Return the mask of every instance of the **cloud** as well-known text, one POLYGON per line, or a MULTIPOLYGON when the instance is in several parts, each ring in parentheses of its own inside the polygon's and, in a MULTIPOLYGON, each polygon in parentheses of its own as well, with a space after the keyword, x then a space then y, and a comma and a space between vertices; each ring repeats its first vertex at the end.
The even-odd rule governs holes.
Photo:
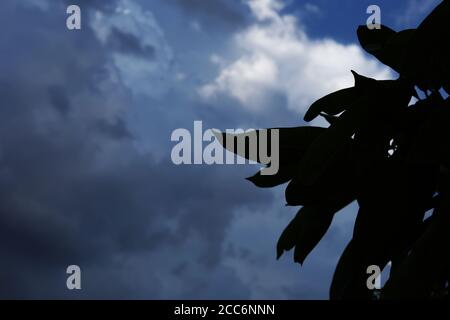
POLYGON ((267 111, 270 106, 272 96, 281 94, 286 97, 286 107, 290 110, 303 114, 308 106, 315 100, 326 94, 344 87, 354 85, 350 70, 353 69, 364 75, 381 79, 390 78, 392 74, 389 69, 368 58, 358 46, 353 44, 347 45, 341 44, 331 39, 312 39, 298 26, 296 18, 292 15, 281 13, 283 6, 282 2, 277 0, 250 0, 248 4, 255 19, 254 24, 235 35, 233 45, 235 50, 238 54, 238 58, 229 61, 227 65, 221 69, 217 77, 211 82, 200 87, 199 94, 207 100, 219 99, 225 95, 233 97, 240 102, 243 107, 253 112, 267 111))
POLYGON ((166 41, 164 33, 151 12, 144 9, 134 1, 126 0, 119 0, 115 10, 105 12, 100 10, 93 11, 91 15, 91 26, 100 42, 111 51, 115 68, 118 72, 121 79, 134 94, 143 94, 149 96, 160 96, 164 94, 169 86, 172 79, 171 66, 173 62, 173 51, 166 41))
MULTIPOLYGON (((183 298, 201 296, 205 298, 217 296, 217 288, 223 288, 223 296, 246 298, 248 293, 232 269, 221 264, 223 239, 237 209, 243 207, 257 209, 271 202, 271 196, 253 194, 250 184, 234 184, 238 178, 244 176, 246 169, 223 167, 177 167, 166 157, 158 162, 150 152, 142 153, 136 148, 127 113, 136 106, 142 91, 152 97, 159 96, 150 90, 157 79, 138 81, 141 86, 136 92, 135 79, 144 75, 138 71, 127 70, 117 54, 150 65, 160 61, 163 67, 149 74, 150 78, 165 72, 164 59, 134 54, 151 43, 157 53, 166 48, 166 43, 152 25, 155 21, 141 20, 149 14, 140 12, 129 18, 124 12, 106 11, 94 7, 85 12, 86 26, 82 32, 68 33, 58 15, 52 14, 52 9, 35 12, 10 3, 1 3, 0 19, 11 28, 9 32, 0 34, 0 42, 9 44, 0 53, 0 95, 2 99, 0 126, 0 246, 2 264, 0 268, 1 298, 183 298), (102 40, 97 32, 111 32, 115 26, 121 26, 121 31, 133 36, 135 42, 124 52, 123 48, 102 40), (77 263, 82 269, 82 292, 70 292, 65 289, 66 266, 77 263), (99 12, 103 17, 105 29, 93 29, 94 22, 99 12), (17 15, 21 16, 28 24, 17 23, 17 15), (20 38, 25 41, 9 41, 20 38)), ((165 130, 171 130, 170 124, 159 118, 150 117, 146 119, 148 126, 165 126, 165 130)), ((161 137, 170 147, 170 135, 161 137)))
POLYGON ((140 40, 135 36, 131 34, 123 32, 117 28, 113 28, 110 36, 107 40, 110 42, 109 46, 115 50, 119 52, 132 54, 139 55, 143 56, 149 59, 153 58, 155 54, 155 47, 148 45, 141 45, 140 40))
POLYGON ((237 3, 221 0, 212 1, 194 0, 168 0, 169 3, 175 4, 184 10, 194 15, 198 17, 196 18, 211 19, 216 22, 223 23, 235 27, 244 25, 245 20, 245 16, 239 9, 240 7, 238 1, 237 3))
POLYGON ((332 40, 314 40, 309 38, 291 15, 281 14, 283 7, 280 1, 250 1, 253 25, 246 26, 247 17, 242 5, 221 1, 177 1, 184 11, 173 10, 166 16, 146 9, 150 2, 125 0, 118 1, 82 0, 83 28, 81 32, 68 32, 64 22, 66 1, 47 1, 35 10, 37 2, 28 0, 26 4, 4 0, 0 5, 0 18, 9 31, 0 34, 0 41, 6 45, 0 51, 0 201, 0 298, 172 298, 176 299, 199 298, 325 298, 335 261, 350 233, 352 220, 348 213, 338 217, 335 225, 301 270, 287 258, 277 263, 274 256, 276 239, 295 212, 283 206, 282 190, 258 190, 242 179, 258 169, 239 166, 174 166, 170 160, 170 132, 179 127, 191 128, 193 120, 203 120, 205 127, 231 128, 297 122, 292 115, 303 107, 300 102, 311 100, 346 81, 351 82, 349 70, 353 60, 367 62, 353 46, 344 46, 332 40), (78 263, 82 269, 82 292, 70 292, 65 289, 66 266, 78 263), (194 89, 201 85, 210 86, 210 94, 201 98, 194 89), (216 22, 234 27, 225 33, 222 28, 212 30, 216 22), (189 27, 194 17, 200 22, 201 32, 189 27), (276 112, 254 115, 262 107, 276 112), (163 20, 175 30, 161 28, 163 20), (324 79, 330 80, 329 88, 322 85, 324 79), (183 23, 173 24, 173 18, 181 19, 183 23), (144 151, 140 146, 142 142, 149 145, 144 151), (213 21, 210 25, 204 24, 205 19, 213 21), (239 16, 226 12, 226 7, 239 16), (332 60, 324 64, 322 57, 332 60), (336 63, 343 65, 336 72, 336 63))
MULTIPOLYGON (((419 23, 421 18, 425 18, 428 13, 442 1, 440 0, 408 0, 406 7, 402 14, 398 16, 396 21, 398 25, 403 26, 410 26, 414 23, 419 23)), ((412 27, 416 27, 415 25, 412 27)))
POLYGON ((275 260, 277 238, 297 212, 298 208, 284 208, 278 205, 283 202, 284 195, 283 188, 277 188, 275 192, 276 198, 273 204, 258 212, 246 212, 242 209, 232 223, 224 244, 226 255, 222 264, 232 267, 241 281, 249 291, 250 299, 264 299, 268 297, 272 299, 326 299, 334 270, 339 258, 351 236, 351 232, 357 211, 354 204, 336 214, 332 227, 313 251, 302 266, 293 262, 293 251, 285 253, 280 260, 275 260))
POLYGON ((321 11, 320 7, 311 3, 306 3, 304 7, 307 12, 313 14, 320 14, 321 12, 321 11))

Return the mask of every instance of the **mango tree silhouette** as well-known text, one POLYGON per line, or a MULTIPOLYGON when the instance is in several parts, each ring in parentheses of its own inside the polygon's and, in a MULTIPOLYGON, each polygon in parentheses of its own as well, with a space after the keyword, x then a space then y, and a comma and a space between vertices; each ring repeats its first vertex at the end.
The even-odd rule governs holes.
MULTIPOLYGON (((296 216, 282 233, 277 245, 277 257, 294 248, 294 261, 302 264, 329 228, 335 214, 356 199, 359 206, 352 239, 343 253, 336 268, 330 290, 330 299, 386 299, 425 298, 448 299, 448 283, 450 276, 450 101, 441 89, 450 94, 450 27, 450 1, 444 0, 417 28, 396 32, 385 26, 371 30, 365 26, 359 26, 357 33, 361 46, 367 51, 399 74, 398 79, 381 81, 365 77, 352 70, 356 85, 330 94, 313 103, 303 119, 308 122, 319 116, 324 117, 330 124, 329 128, 310 127, 280 128, 280 170, 276 175, 264 176, 259 173, 248 179, 258 187, 267 188, 289 182, 285 192, 287 204, 301 207, 296 216), (389 279, 381 291, 370 291, 367 286, 367 268, 372 265, 384 268, 391 261, 392 265, 389 279), (416 97, 418 101, 410 106, 411 97, 416 97), (431 210, 431 216, 424 220, 426 212, 431 210)), ((245 134, 240 136, 221 134, 221 143, 225 146, 228 139, 246 138, 245 134)), ((236 148, 231 151, 248 159, 248 145, 244 153, 236 148)))

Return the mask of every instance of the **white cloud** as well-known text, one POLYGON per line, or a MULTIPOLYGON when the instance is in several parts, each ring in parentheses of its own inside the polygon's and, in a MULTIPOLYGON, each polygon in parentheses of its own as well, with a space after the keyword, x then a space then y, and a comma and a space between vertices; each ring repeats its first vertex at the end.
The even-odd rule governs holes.
POLYGON ((319 14, 321 11, 319 7, 318 6, 311 3, 306 3, 304 7, 307 12, 315 14, 319 14))
POLYGON ((248 0, 248 4, 253 14, 257 19, 261 21, 266 20, 276 20, 280 19, 279 11, 283 8, 283 3, 279 0, 248 0))
POLYGON ((233 45, 239 54, 237 59, 228 62, 220 71, 217 77, 212 81, 199 89, 199 94, 205 99, 211 100, 217 98, 221 95, 228 95, 238 100, 243 107, 251 111, 262 111, 269 108, 270 97, 276 94, 283 94, 287 99, 287 107, 292 111, 304 113, 306 108, 314 101, 324 95, 341 88, 353 85, 353 78, 349 70, 353 69, 364 75, 381 79, 393 77, 391 71, 374 60, 367 57, 361 48, 355 44, 345 45, 339 43, 332 39, 311 39, 298 24, 295 16, 281 13, 283 6, 282 2, 278 0, 248 0, 248 4, 255 19, 254 24, 235 35, 233 45))
POLYGON ((266 95, 266 90, 274 89, 273 84, 277 81, 278 75, 278 68, 274 61, 265 55, 261 54, 253 54, 255 55, 245 56, 233 63, 230 67, 223 69, 219 76, 213 84, 205 85, 201 90, 201 94, 205 97, 212 97, 218 92, 228 92, 243 104, 252 108, 263 103, 266 95))
POLYGON ((100 11, 96 11, 92 20, 92 27, 95 31, 98 38, 105 45, 114 27, 122 32, 135 36, 140 41, 141 45, 154 48, 155 52, 154 57, 138 57, 132 54, 121 52, 112 52, 114 65, 118 72, 123 83, 136 94, 141 94, 151 96, 162 96, 167 90, 170 83, 173 79, 173 73, 171 69, 171 65, 173 58, 173 51, 167 43, 164 33, 158 24, 152 12, 142 9, 142 7, 134 1, 130 0, 120 0, 114 13, 110 14, 105 14, 100 11))
POLYGON ((425 18, 425 15, 441 2, 440 0, 409 0, 409 1, 403 15, 399 16, 397 19, 397 24, 404 26, 408 26, 417 20, 421 17, 425 18))

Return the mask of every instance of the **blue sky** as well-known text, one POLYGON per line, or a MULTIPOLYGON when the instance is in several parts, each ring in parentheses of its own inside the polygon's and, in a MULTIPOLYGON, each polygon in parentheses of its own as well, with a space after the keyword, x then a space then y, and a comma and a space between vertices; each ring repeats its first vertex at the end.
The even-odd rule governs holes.
POLYGON ((326 93, 352 84, 351 69, 379 79, 396 77, 393 72, 366 55, 357 45, 356 28, 367 20, 366 7, 373 3, 382 8, 382 23, 398 29, 416 26, 439 1, 429 0, 375 1, 346 0, 340 1, 248 0, 153 0, 77 1, 82 11, 82 31, 68 31, 65 26, 67 1, 7 0, 0 3, 0 17, 3 27, 0 36, 0 114, 0 298, 82 298, 193 299, 197 298, 268 299, 325 299, 337 259, 350 238, 356 209, 354 204, 337 215, 327 235, 302 267, 293 263, 289 253, 276 262, 275 247, 278 236, 298 209, 284 207, 283 188, 259 191, 243 179, 258 170, 252 166, 174 166, 170 160, 171 132, 178 128, 192 129, 194 120, 202 120, 205 128, 252 128, 305 125, 301 120, 308 105, 326 93), (65 268, 71 264, 80 265, 83 290, 74 292, 65 288, 65 268))

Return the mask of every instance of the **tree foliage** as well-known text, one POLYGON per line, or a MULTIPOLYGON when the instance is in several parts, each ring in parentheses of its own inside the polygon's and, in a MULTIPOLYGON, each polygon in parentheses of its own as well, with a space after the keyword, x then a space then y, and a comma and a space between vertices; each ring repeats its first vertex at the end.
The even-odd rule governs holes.
POLYGON ((416 28, 397 32, 385 26, 371 30, 361 25, 357 31, 359 42, 364 49, 399 74, 398 79, 381 81, 365 77, 352 70, 356 85, 330 94, 312 104, 303 119, 308 122, 320 116, 325 118, 331 125, 327 128, 310 127, 280 128, 280 171, 274 176, 256 175, 248 179, 259 187, 272 187, 288 182, 285 194, 288 205, 301 207, 296 216, 282 233, 277 245, 278 259, 287 251, 294 249, 294 261, 302 264, 330 227, 335 213, 356 200, 359 206, 352 239, 341 256, 335 271, 330 290, 330 299, 403 299, 407 298, 448 299, 448 286, 450 272, 450 100, 443 90, 450 94, 450 29, 447 24, 450 20, 450 1, 445 0, 416 28), (390 277, 383 289, 376 295, 366 287, 368 266, 375 265, 383 268, 392 261, 390 277), (425 220, 425 213, 431 210, 432 215, 425 220), (410 106, 411 98, 416 97, 418 101, 410 106))

